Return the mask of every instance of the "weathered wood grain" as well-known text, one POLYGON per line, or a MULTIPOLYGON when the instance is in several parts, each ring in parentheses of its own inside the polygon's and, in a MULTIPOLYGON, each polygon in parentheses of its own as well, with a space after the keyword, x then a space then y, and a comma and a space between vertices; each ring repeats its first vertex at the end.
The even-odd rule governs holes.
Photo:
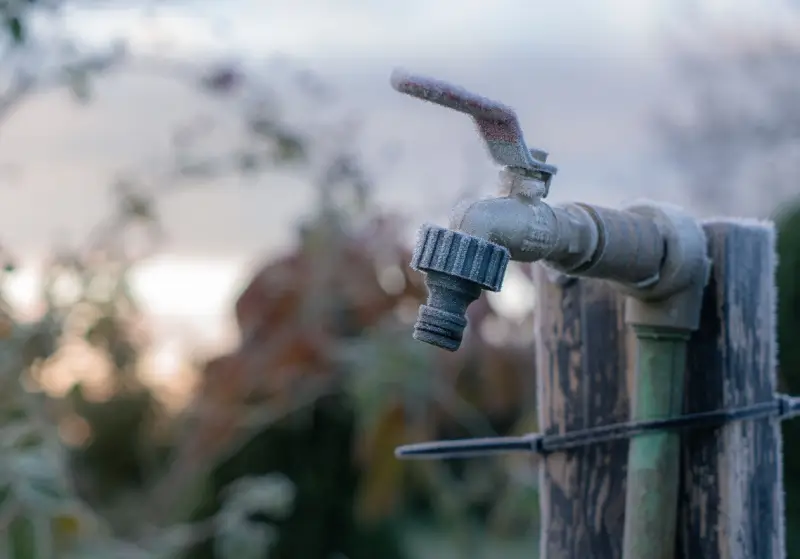
MULTIPOLYGON (((714 221, 705 225, 713 267, 711 280, 704 299, 700 329, 692 338, 688 351, 684 409, 687 413, 742 406, 773 399, 776 388, 775 261, 774 230, 770 224, 745 224, 738 222, 714 221)), ((682 487, 680 498, 678 541, 676 556, 680 559, 781 559, 785 558, 780 428, 775 419, 731 423, 722 428, 691 431, 684 434, 682 449, 682 487)))
MULTIPOLYGON (((536 328, 538 417, 540 432, 554 434, 629 420, 629 350, 632 340, 624 323, 624 298, 605 283, 597 280, 570 279, 566 283, 553 281, 544 267, 536 266, 535 276, 537 295, 536 328)), ((624 440, 589 446, 563 453, 555 453, 542 460, 540 481, 541 527, 541 559, 620 558, 622 551, 628 442, 624 440)))

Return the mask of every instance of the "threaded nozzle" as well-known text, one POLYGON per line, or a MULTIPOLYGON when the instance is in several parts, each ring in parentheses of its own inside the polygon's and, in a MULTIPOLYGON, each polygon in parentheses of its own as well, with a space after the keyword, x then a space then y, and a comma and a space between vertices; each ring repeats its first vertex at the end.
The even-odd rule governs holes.
POLYGON ((419 311, 418 319, 414 326, 413 339, 450 351, 456 351, 460 346, 467 323, 467 319, 463 316, 426 305, 421 305, 419 311))
POLYGON ((480 296, 482 289, 480 285, 468 280, 440 272, 429 272, 426 277, 426 283, 429 293, 427 304, 420 306, 419 312, 413 335, 414 339, 433 345, 452 352, 459 348, 462 340, 464 331, 468 323, 466 313, 468 306, 480 296))

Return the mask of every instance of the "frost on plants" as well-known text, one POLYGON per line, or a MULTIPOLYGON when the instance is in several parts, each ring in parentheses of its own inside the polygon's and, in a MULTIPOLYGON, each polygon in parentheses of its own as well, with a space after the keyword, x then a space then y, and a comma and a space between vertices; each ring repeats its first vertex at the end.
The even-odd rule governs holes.
POLYGON ((46 420, 44 401, 40 396, 25 389, 22 381, 29 366, 35 361, 49 357, 58 334, 58 325, 48 317, 33 325, 19 325, 6 309, 2 317, 4 324, 0 346, 0 451, 0 556, 18 559, 54 557, 56 553, 68 550, 82 538, 99 533, 100 526, 94 517, 78 499, 72 487, 66 466, 64 454, 53 425, 46 420))
POLYGON ((262 559, 277 541, 278 533, 273 521, 284 519, 291 513, 295 495, 295 487, 289 479, 280 474, 269 474, 261 477, 246 477, 238 479, 228 488, 222 508, 217 517, 217 537, 215 541, 215 550, 218 556, 224 559, 262 559))

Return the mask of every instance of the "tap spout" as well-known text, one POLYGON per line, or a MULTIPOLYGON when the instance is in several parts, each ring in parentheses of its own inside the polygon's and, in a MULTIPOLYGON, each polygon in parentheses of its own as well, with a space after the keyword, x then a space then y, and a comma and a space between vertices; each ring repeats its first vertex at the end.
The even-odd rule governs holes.
POLYGON ((467 323, 466 312, 469 305, 480 296, 482 290, 500 291, 508 261, 532 262, 544 259, 554 259, 571 268, 577 268, 589 262, 599 243, 598 231, 590 214, 578 206, 552 207, 542 202, 541 198, 518 192, 500 197, 460 203, 452 212, 449 229, 427 225, 420 230, 411 266, 425 273, 429 296, 426 304, 421 306, 414 334, 416 339, 454 352, 459 346, 467 323))
POLYGON ((596 249, 599 240, 597 227, 590 214, 576 205, 561 207, 548 205, 540 199, 517 195, 485 199, 472 202, 463 202, 456 206, 451 214, 450 228, 504 247, 508 250, 511 260, 527 263, 550 259, 564 263, 570 267, 576 267, 588 261, 596 249))
POLYGON ((633 289, 644 288, 658 281, 665 252, 665 237, 655 221, 648 216, 579 203, 550 206, 538 198, 515 194, 504 197, 485 199, 474 202, 463 202, 456 207, 451 215, 450 228, 507 248, 511 260, 528 263, 542 260, 548 266, 566 274, 609 280, 633 289))
POLYGON ((648 297, 662 296, 676 285, 672 280, 657 290, 647 290, 659 282, 666 255, 668 233, 653 216, 634 211, 622 211, 576 203, 552 206, 525 192, 511 192, 507 196, 462 202, 453 209, 448 229, 428 225, 421 229, 411 267, 425 273, 429 295, 427 303, 421 307, 414 335, 416 339, 453 351, 459 347, 467 323, 466 310, 483 290, 500 291, 508 261, 531 262, 542 261, 547 266, 565 274, 613 281, 629 291, 648 297))

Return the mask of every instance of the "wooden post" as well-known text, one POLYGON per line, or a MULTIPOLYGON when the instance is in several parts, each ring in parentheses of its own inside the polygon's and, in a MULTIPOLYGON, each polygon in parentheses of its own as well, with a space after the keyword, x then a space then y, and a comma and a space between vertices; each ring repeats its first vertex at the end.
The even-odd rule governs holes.
MULTIPOLYGON (((743 406, 772 400, 776 389, 776 349, 775 234, 772 224, 714 221, 705 225, 713 268, 703 305, 700 330, 693 336, 688 351, 684 412, 688 413, 743 406)), ((731 423, 721 428, 690 431, 683 434, 682 469, 677 556, 681 559, 785 559, 780 425, 774 418, 731 423)))
MULTIPOLYGON (((633 339, 624 322, 624 297, 602 281, 564 278, 557 282, 543 266, 537 265, 535 275, 537 302, 536 318, 537 388, 539 431, 545 434, 556 434, 629 420, 629 387, 632 367, 628 349, 633 339)), ((628 441, 621 440, 553 454, 542 460, 540 480, 541 526, 540 559, 585 559, 591 557, 615 559, 622 555, 625 497, 625 474, 628 456, 628 441)))

